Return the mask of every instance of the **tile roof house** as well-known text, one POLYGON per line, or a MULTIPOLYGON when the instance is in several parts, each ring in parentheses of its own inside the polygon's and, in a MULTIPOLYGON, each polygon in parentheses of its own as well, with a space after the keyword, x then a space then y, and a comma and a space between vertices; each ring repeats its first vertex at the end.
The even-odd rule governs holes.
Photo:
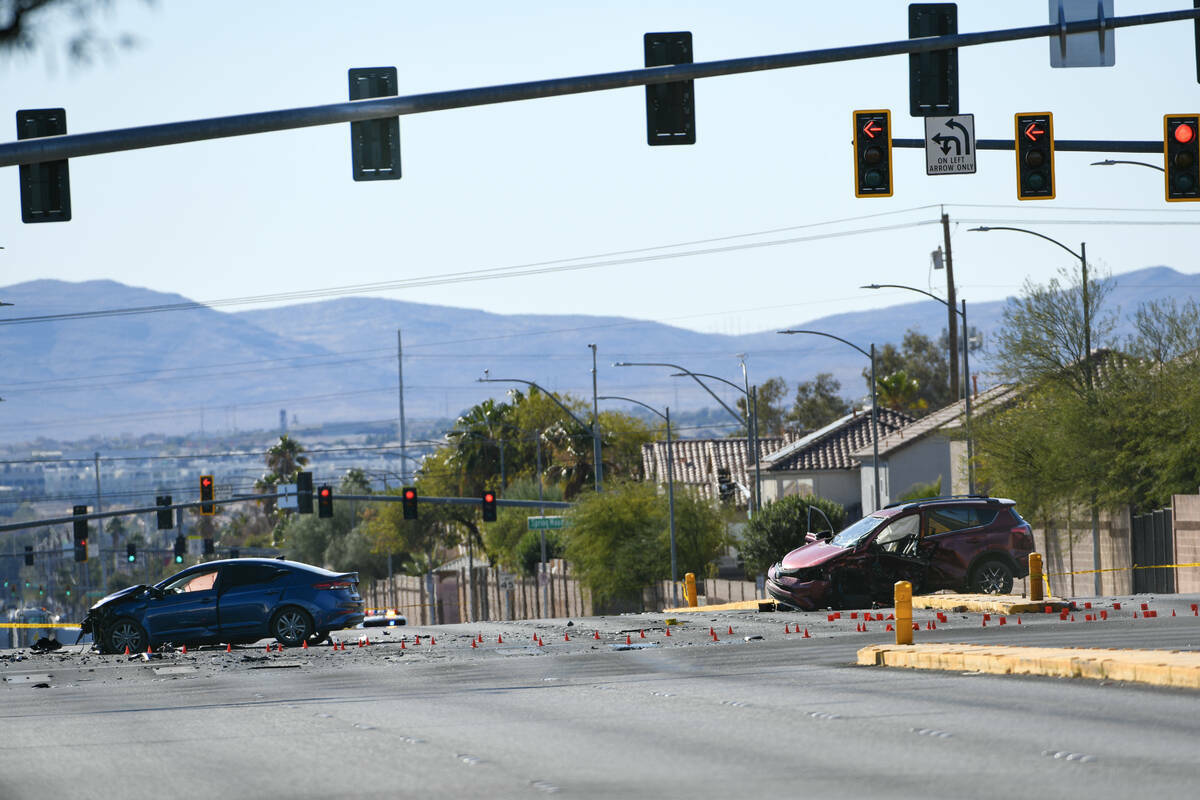
MULTIPOLYGON (((672 444, 674 459, 674 479, 677 486, 688 486, 698 490, 703 498, 716 499, 722 497, 722 489, 738 508, 747 507, 754 478, 753 465, 745 437, 733 438, 675 440, 672 444)), ((643 471, 647 480, 651 480, 660 486, 665 486, 668 478, 667 465, 667 448, 664 440, 642 445, 643 471)), ((799 434, 790 434, 783 437, 760 437, 758 441, 758 454, 760 459, 767 454, 782 447, 789 441, 799 438, 799 434)))
MULTIPOLYGON (((764 502, 794 494, 813 494, 843 504, 851 520, 862 514, 865 507, 861 490, 860 462, 855 456, 862 446, 870 450, 872 439, 871 415, 868 409, 857 409, 851 413, 764 456, 761 465, 764 502)), ((878 422, 881 438, 913 422, 911 415, 891 409, 879 407, 878 422)))
MULTIPOLYGON (((965 417, 965 402, 960 400, 879 437, 879 448, 881 505, 887 505, 919 484, 941 480, 941 495, 967 494, 969 490, 967 467, 967 444, 962 434, 965 417)), ((868 441, 849 454, 861 464, 861 498, 866 514, 874 507, 874 450, 868 441)), ((1016 392, 1013 386, 1001 384, 974 395, 972 399, 973 413, 1005 403, 1016 392)))

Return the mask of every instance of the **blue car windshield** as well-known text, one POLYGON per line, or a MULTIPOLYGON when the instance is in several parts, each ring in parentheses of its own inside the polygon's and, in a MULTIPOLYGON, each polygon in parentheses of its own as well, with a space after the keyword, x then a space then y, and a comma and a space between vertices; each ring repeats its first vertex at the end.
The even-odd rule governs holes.
POLYGON ((846 548, 855 547, 882 523, 886 521, 883 517, 867 516, 845 528, 831 540, 831 544, 846 548))

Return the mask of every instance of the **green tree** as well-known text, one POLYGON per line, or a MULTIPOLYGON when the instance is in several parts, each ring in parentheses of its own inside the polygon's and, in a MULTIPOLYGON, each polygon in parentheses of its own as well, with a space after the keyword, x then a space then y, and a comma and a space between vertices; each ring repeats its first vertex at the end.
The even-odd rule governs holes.
MULTIPOLYGON (((948 355, 945 347, 935 342, 915 329, 911 329, 904 335, 900 348, 890 343, 884 345, 876 351, 876 378, 902 373, 910 380, 915 380, 917 387, 912 407, 913 411, 939 409, 950 403, 948 355)), ((870 388, 870 367, 865 367, 862 372, 868 393, 870 388)))
POLYGON ((654 486, 645 482, 612 484, 602 493, 586 493, 568 513, 567 557, 597 602, 628 601, 640 597, 640 590, 669 571, 669 555, 662 546, 662 532, 667 523, 665 509, 654 486))
MULTIPOLYGON (((792 550, 805 544, 808 530, 808 509, 810 505, 824 512, 828 517, 835 531, 843 527, 845 519, 845 509, 839 504, 820 497, 791 495, 765 505, 747 524, 743 531, 739 551, 744 561, 747 574, 763 575, 770 566, 792 550)), ((814 510, 813 527, 818 530, 824 529, 823 521, 814 510)))
MULTIPOLYGON (((730 543, 726 530, 725 520, 720 508, 697 493, 677 488, 675 494, 676 550, 678 578, 689 572, 702 576, 708 575, 712 566, 730 543)), ((660 537, 662 546, 666 546, 669 560, 669 519, 667 528, 660 537)), ((659 495, 660 501, 666 503, 666 496, 659 495)))
MULTIPOLYGON (((515 570, 520 567, 522 557, 520 548, 528 531, 527 517, 537 513, 537 509, 498 507, 497 522, 483 526, 483 540, 489 557, 506 569, 515 570)), ((536 480, 523 478, 510 484, 503 496, 507 499, 538 500, 536 480)), ((559 486, 543 486, 543 499, 550 501, 562 501, 562 491, 559 486)))
POLYGON ((0 52, 32 52, 43 47, 62 47, 71 61, 80 64, 91 64, 98 55, 110 55, 114 50, 135 48, 138 40, 129 33, 103 34, 98 30, 94 20, 97 12, 110 10, 115 0, 0 0, 0 52), (58 20, 70 20, 70 30, 60 39, 52 30, 58 26, 58 20), (46 20, 56 21, 56 25, 45 25, 46 20))
POLYGON ((546 549, 546 559, 563 558, 566 554, 566 537, 557 530, 526 530, 515 547, 517 569, 525 576, 532 577, 536 575, 542 559, 541 546, 543 533, 545 537, 546 549))
POLYGON ((786 422, 795 427, 805 431, 814 431, 851 412, 851 405, 839 394, 841 386, 831 373, 824 372, 818 374, 814 380, 800 383, 797 388, 794 402, 786 417, 786 422))
POLYGON ((917 379, 910 377, 905 371, 902 370, 877 378, 877 394, 878 402, 884 407, 911 413, 916 413, 928 407, 928 401, 921 396, 921 388, 917 379))

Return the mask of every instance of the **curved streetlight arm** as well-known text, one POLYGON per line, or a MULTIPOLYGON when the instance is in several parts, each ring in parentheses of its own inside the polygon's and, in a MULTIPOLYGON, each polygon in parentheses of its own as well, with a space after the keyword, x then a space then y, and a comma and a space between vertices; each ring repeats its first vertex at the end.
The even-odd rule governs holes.
POLYGON ((678 370, 690 376, 707 392, 739 423, 745 424, 745 419, 740 415, 736 413, 726 404, 694 373, 679 365, 662 362, 614 362, 613 367, 640 366, 652 366, 667 367, 678 370))
POLYGON ((1108 165, 1123 164, 1144 166, 1161 172, 1165 172, 1164 168, 1160 166, 1146 162, 1130 160, 1121 160, 1107 159, 1100 161, 1091 163, 1091 165, 1108 165))
MULTIPOLYGON (((690 373, 693 377, 699 377, 717 380, 734 388, 744 396, 748 393, 744 388, 729 380, 714 375, 703 373, 690 373)), ((670 377, 686 377, 689 373, 673 373, 670 377)))
MULTIPOLYGON (((862 286, 859 288, 868 289, 877 289, 892 288, 908 290, 922 294, 941 303, 945 306, 950 307, 948 301, 928 291, 906 285, 890 284, 872 284, 862 286)), ((954 307, 953 311, 961 317, 964 314, 958 309, 954 307)))
POLYGON ((1055 239, 1035 231, 1016 227, 996 226, 978 226, 980 227, 970 228, 968 232, 984 232, 1001 230, 1006 231, 1013 231, 1025 233, 1045 240, 1054 244, 1069 253, 1076 258, 1083 261, 1083 256, 1055 239))
POLYGON ((659 411, 653 407, 643 402, 631 398, 620 396, 599 396, 597 400, 610 400, 623 401, 636 404, 645 408, 665 420, 668 419, 665 414, 659 411))
POLYGON ((532 381, 517 379, 502 379, 480 378, 476 382, 513 382, 527 385, 539 390, 556 404, 570 417, 578 424, 591 434, 594 435, 593 427, 582 421, 561 402, 557 398, 554 394, 549 392, 539 385, 532 381))
POLYGON ((777 331, 778 334, 785 334, 789 335, 798 334, 809 334, 821 336, 841 342, 853 348, 869 359, 873 357, 869 352, 847 340, 837 336, 820 331, 810 330, 788 330, 777 331))

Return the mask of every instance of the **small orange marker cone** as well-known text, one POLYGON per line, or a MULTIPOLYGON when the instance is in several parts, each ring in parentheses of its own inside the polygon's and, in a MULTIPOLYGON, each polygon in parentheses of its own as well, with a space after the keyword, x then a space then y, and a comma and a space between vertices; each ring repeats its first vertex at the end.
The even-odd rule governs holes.
POLYGON ((124 655, 128 656, 129 654, 130 656, 130 650, 128 646, 129 645, 126 645, 124 651, 124 655))
POLYGON ((715 632, 712 626, 710 626, 710 636, 715 636, 715 632))
POLYGON ((569 634, 570 633, 564 632, 564 641, 570 641, 569 634))
POLYGON ((544 646, 544 644, 540 637, 537 640, 537 644, 540 648, 544 646))
POLYGON ((497 641, 498 645, 503 643, 502 634, 500 634, 501 635, 498 635, 497 641))
POLYGON ((886 627, 885 632, 889 632, 894 631, 894 629, 891 623, 888 623, 886 627))
POLYGON ((597 629, 594 632, 594 640, 598 640, 601 638, 599 633, 597 629))
POLYGON ((626 641, 627 646, 632 644, 630 635, 627 634, 626 641))
POLYGON ((305 639, 302 644, 302 649, 308 650, 308 643, 307 639, 305 639))
POLYGON ((668 638, 672 635, 669 626, 666 626, 665 630, 665 634, 668 638))
POLYGON ((227 643, 226 652, 231 652, 231 643, 227 643))
POLYGON ((1176 612, 1173 608, 1172 610, 1172 617, 1174 617, 1176 616, 1176 612))
POLYGON ((728 635, 733 635, 733 629, 731 624, 728 628, 728 635))
POLYGON ((1022 619, 1019 615, 1017 621, 1018 626, 1023 624, 1022 619))
POLYGON ((719 641, 717 634, 716 635, 715 630, 712 634, 712 639, 714 642, 719 641))
MULTIPOLYGON (((431 646, 436 645, 436 640, 431 634, 430 640, 430 644, 431 646)), ((368 641, 368 646, 370 643, 368 639, 368 641)))
POLYGON ((999 624, 1002 625, 1006 625, 1007 621, 1006 617, 1002 616, 999 619, 999 624))
POLYGON ((271 646, 268 644, 265 649, 266 652, 269 653, 271 652, 271 646))
MULTIPOLYGON (((402 638, 401 643, 401 649, 404 650, 406 649, 405 641, 402 638)), ((344 648, 344 643, 343 645, 343 650, 344 648)))
POLYGON ((644 630, 640 630, 639 632, 640 638, 645 638, 645 634, 644 630))
POLYGON ((472 649, 477 649, 477 643, 474 637, 471 641, 471 645, 472 649))
POLYGON ((791 634, 790 623, 785 623, 785 635, 791 634))
MULTIPOLYGON (((803 633, 803 637, 801 638, 811 638, 811 637, 807 628, 805 628, 803 633)), ((799 628, 799 624, 797 622, 797 628, 799 628)))

